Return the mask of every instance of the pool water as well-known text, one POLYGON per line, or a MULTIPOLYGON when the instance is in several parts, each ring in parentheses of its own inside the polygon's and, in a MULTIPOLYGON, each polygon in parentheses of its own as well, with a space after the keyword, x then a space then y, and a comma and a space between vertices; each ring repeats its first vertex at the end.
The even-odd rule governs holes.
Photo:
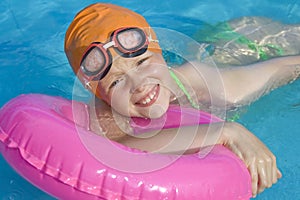
MULTIPOLYGON (((64 54, 63 47, 64 34, 71 20, 78 11, 87 5, 96 1, 81 0, 57 1, 31 0, 24 1, 18 0, 0 0, 0 23, 1 27, 0 38, 0 107, 12 98, 24 93, 41 93, 71 98, 74 84, 78 89, 74 98, 85 101, 89 98, 89 94, 77 82, 64 54)), ((300 125, 299 121, 300 113, 300 79, 293 83, 280 88, 263 97, 248 107, 239 120, 242 123, 258 136, 273 152, 277 157, 279 167, 283 174, 283 178, 275 185, 258 196, 257 199, 300 199, 300 180, 299 135, 300 125)), ((179 0, 152 0, 136 1, 132 0, 124 1, 111 0, 105 1, 127 7, 144 15, 152 26, 174 29, 190 36, 198 30, 206 23, 214 23, 242 16, 264 16, 287 23, 300 23, 300 0, 267 0, 263 1, 255 0, 187 0, 183 1, 179 0)), ((29 183, 15 172, 0 155, 0 199, 54 199, 29 183)))

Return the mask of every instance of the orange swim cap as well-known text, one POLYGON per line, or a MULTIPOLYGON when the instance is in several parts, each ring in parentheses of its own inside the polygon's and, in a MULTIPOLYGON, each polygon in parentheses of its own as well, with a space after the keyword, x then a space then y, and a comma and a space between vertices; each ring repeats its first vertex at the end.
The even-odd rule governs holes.
MULTIPOLYGON (((100 42, 104 43, 107 42, 110 36, 113 31, 119 28, 128 27, 138 27, 144 30, 151 38, 156 39, 156 35, 144 18, 140 15, 128 9, 118 6, 110 4, 97 3, 89 6, 80 11, 75 17, 68 29, 65 36, 65 53, 76 75, 80 67, 80 63, 83 55, 89 45, 93 42, 100 42)), ((157 42, 150 42, 148 49, 152 51, 161 53, 161 50, 157 42)), ((101 96, 97 91, 97 84, 94 80, 91 83, 91 91, 99 97, 101 96)))

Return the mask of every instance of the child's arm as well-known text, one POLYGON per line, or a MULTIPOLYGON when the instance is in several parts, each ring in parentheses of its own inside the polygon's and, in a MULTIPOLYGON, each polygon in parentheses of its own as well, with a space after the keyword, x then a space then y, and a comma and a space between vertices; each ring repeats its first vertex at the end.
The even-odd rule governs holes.
POLYGON ((276 58, 271 60, 250 65, 247 66, 229 70, 224 70, 222 73, 223 80, 226 92, 226 95, 230 103, 242 103, 240 104, 248 103, 258 98, 271 90, 295 80, 300 77, 300 56, 291 56, 287 57, 276 58))
POLYGON ((300 56, 289 56, 285 57, 276 58, 266 61, 257 63, 250 65, 238 67, 233 67, 221 69, 214 67, 208 66, 202 63, 197 63, 187 64, 176 71, 184 77, 188 77, 187 84, 191 84, 195 89, 200 101, 205 102, 210 102, 211 99, 218 100, 218 103, 226 102, 226 104, 245 104, 257 99, 257 98, 275 88, 290 82, 300 77, 300 56))
POLYGON ((237 155, 246 165, 251 175, 252 181, 252 190, 253 196, 261 192, 266 188, 270 187, 277 182, 278 178, 281 178, 281 174, 277 167, 275 157, 263 143, 243 126, 236 123, 217 123, 209 125, 201 125, 197 127, 182 127, 179 129, 168 129, 162 130, 157 133, 149 133, 141 135, 138 137, 127 136, 118 141, 127 146, 152 152, 167 153, 191 153, 199 151, 203 147, 211 145, 220 144, 224 145, 237 155))

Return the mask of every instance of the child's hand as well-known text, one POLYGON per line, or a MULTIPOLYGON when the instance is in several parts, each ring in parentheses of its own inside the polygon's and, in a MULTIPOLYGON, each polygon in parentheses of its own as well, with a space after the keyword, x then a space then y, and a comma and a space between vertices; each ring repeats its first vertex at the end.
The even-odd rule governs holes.
POLYGON ((254 197, 265 189, 270 187, 277 182, 278 179, 282 177, 281 173, 277 167, 276 162, 276 158, 268 148, 255 136, 244 127, 242 125, 235 123, 226 123, 225 127, 223 144, 232 151, 239 157, 243 160, 249 171, 251 175, 252 181, 252 193, 254 197))

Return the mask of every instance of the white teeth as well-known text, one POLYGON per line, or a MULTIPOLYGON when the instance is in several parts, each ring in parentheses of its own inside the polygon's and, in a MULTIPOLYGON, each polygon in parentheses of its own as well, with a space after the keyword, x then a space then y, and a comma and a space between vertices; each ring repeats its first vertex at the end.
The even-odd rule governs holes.
POLYGON ((150 94, 148 95, 150 96, 146 97, 147 98, 143 100, 142 103, 144 105, 148 104, 149 102, 150 104, 151 99, 152 101, 156 94, 156 91, 154 91, 150 94))

